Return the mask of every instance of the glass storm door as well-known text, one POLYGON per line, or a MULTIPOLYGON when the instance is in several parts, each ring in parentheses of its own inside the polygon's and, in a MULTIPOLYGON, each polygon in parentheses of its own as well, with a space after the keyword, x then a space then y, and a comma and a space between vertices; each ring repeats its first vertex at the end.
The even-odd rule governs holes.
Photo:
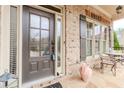
POLYGON ((23 83, 38 79, 43 78, 54 75, 54 59, 55 61, 54 54, 54 47, 55 43, 54 34, 54 15, 49 13, 45 12, 35 9, 25 6, 23 8, 23 55, 23 59, 22 67, 23 65, 22 74, 22 81, 23 83))

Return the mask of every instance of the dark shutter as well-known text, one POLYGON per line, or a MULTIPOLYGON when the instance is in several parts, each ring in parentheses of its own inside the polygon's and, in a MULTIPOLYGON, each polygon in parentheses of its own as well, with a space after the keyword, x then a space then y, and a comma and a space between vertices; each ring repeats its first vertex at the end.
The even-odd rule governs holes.
POLYGON ((87 29, 86 16, 82 15, 80 15, 80 59, 81 61, 86 59, 86 33, 87 29))
POLYGON ((109 27, 109 47, 112 47, 111 42, 111 27, 109 25, 108 29, 109 27))
POLYGON ((86 21, 86 16, 82 15, 80 15, 80 20, 85 21, 86 21))

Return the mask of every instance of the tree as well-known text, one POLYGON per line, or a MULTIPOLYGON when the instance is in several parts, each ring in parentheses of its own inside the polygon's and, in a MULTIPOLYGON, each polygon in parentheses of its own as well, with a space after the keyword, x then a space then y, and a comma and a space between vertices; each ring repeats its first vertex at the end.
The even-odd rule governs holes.
POLYGON ((114 48, 115 50, 119 50, 120 45, 118 40, 116 32, 114 30, 114 48))

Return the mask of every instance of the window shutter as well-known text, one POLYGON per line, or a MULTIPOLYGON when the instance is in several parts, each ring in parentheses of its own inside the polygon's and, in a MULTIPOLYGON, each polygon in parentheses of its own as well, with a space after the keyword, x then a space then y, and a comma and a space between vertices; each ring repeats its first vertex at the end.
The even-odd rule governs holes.
POLYGON ((82 15, 80 15, 80 61, 82 61, 86 59, 86 33, 87 25, 86 20, 86 16, 82 15))

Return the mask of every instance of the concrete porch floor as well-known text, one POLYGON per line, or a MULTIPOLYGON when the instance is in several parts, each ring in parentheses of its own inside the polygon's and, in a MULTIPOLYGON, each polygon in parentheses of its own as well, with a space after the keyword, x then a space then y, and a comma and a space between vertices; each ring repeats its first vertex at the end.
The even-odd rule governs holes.
MULTIPOLYGON (((118 63, 117 66, 117 73, 115 77, 110 70, 110 67, 109 66, 105 68, 104 73, 100 73, 99 70, 93 69, 93 71, 91 79, 87 82, 82 81, 80 77, 79 71, 80 70, 76 68, 78 67, 73 68, 73 72, 74 72, 73 74, 67 77, 63 78, 59 80, 64 88, 124 88, 124 65, 120 65, 120 63, 118 63)), ((80 65, 77 66, 80 67, 80 65)))

